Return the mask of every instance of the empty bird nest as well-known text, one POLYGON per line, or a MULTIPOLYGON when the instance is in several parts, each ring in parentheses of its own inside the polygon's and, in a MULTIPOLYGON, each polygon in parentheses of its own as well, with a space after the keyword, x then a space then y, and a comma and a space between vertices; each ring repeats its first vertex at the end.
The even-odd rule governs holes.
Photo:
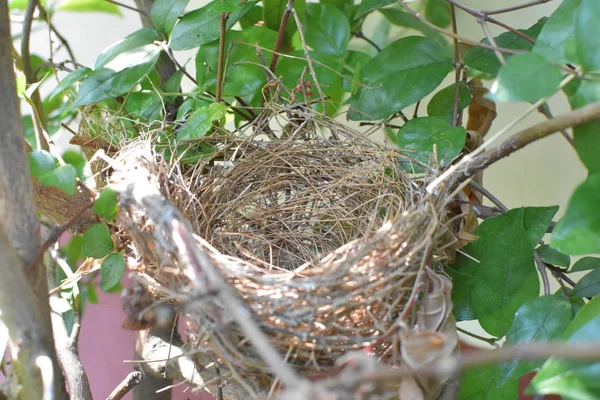
MULTIPOLYGON (((236 385, 249 396, 279 387, 290 388, 309 377, 325 383, 340 399, 360 391, 378 393, 377 398, 399 397, 400 382, 364 387, 362 379, 342 379, 342 375, 359 364, 363 374, 401 365, 417 368, 455 351, 457 343, 450 298, 451 283, 441 269, 460 245, 456 237, 463 215, 448 210, 449 193, 425 194, 426 177, 408 175, 401 165, 409 160, 407 156, 310 109, 273 109, 253 123, 232 133, 218 133, 194 141, 174 143, 162 128, 107 147, 112 173, 104 178, 119 194, 120 207, 117 232, 134 276, 153 296, 144 306, 128 305, 141 311, 129 317, 143 322, 155 315, 147 311, 159 304, 173 304, 184 319, 189 354, 209 356, 210 365, 195 365, 200 376, 203 370, 219 368, 219 381, 206 383, 211 391, 236 385), (357 360, 365 355, 376 362, 370 370, 357 360)), ((441 386, 412 380, 425 399, 435 396, 441 386)), ((107 118, 82 121, 79 142, 86 140, 86 126, 112 123, 107 118)))

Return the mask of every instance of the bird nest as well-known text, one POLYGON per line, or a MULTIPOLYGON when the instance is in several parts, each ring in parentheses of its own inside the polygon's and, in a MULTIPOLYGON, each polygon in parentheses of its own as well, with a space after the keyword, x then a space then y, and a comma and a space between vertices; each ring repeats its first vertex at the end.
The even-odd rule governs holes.
POLYGON ((292 370, 301 376, 335 376, 351 351, 359 350, 390 366, 407 365, 416 367, 455 350, 456 335, 451 313, 450 283, 440 269, 457 248, 456 229, 460 216, 447 211, 448 194, 426 195, 423 188, 426 178, 406 175, 400 164, 406 157, 328 118, 303 109, 301 117, 288 118, 280 111, 234 134, 213 136, 191 143, 188 149, 211 148, 210 154, 191 163, 181 163, 182 155, 152 133, 121 148, 115 158, 120 161, 109 181, 120 195, 120 228, 129 245, 130 267, 142 283, 151 290, 155 304, 168 302, 177 304, 186 321, 185 329, 191 351, 210 355, 225 381, 242 380, 247 391, 265 391, 279 373, 265 355, 259 339, 244 322, 244 315, 292 370), (429 350, 423 356, 423 337, 429 350))

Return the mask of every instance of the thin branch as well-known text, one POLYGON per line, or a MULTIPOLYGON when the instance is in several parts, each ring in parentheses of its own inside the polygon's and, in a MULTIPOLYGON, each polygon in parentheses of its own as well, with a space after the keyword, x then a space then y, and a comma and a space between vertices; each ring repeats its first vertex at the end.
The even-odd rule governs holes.
POLYGON ((229 15, 228 13, 220 13, 220 32, 218 54, 216 93, 216 102, 220 103, 222 99, 222 91, 224 76, 225 53, 226 31, 226 26, 229 15))
POLYGON ((539 272, 542 279, 543 287, 544 291, 544 295, 548 295, 551 294, 550 288, 550 284, 547 269, 538 252, 536 250, 534 253, 534 258, 536 266, 539 272))
MULTIPOLYGON (((456 37, 453 38, 454 66, 455 72, 454 93, 453 106, 452 121, 452 125, 455 126, 460 125, 460 119, 458 114, 460 87, 460 79, 462 68, 460 61, 459 50, 459 45, 458 41, 456 37)), ((454 5, 450 5, 452 30, 453 34, 457 35, 457 25, 455 9, 454 5)))
POLYGON ((511 12, 538 5, 550 2, 551 0, 535 0, 523 4, 496 10, 488 11, 487 10, 487 14, 491 15, 511 12))
POLYGON ((280 49, 284 39, 286 26, 287 26, 290 14, 293 8, 294 0, 288 0, 286 6, 280 25, 276 42, 273 53, 272 59, 269 67, 270 71, 274 73, 277 63, 280 49))
POLYGON ((473 333, 463 329, 459 327, 456 327, 457 331, 462 333, 466 335, 489 344, 495 347, 498 347, 497 341, 501 340, 498 338, 487 338, 473 333))
POLYGON ((356 31, 351 34, 357 38, 365 40, 368 44, 370 44, 373 48, 379 52, 381 52, 382 49, 372 40, 364 35, 362 31, 360 30, 356 31))
MULTIPOLYGON (((553 119, 554 117, 548 105, 546 104, 542 104, 538 109, 538 111, 548 119, 553 119)), ((572 138, 567 131, 563 129, 563 130, 560 131, 561 134, 570 145, 574 150, 575 148, 574 143, 572 138)))
POLYGON ((56 36, 65 48, 71 60, 75 63, 76 59, 73 51, 67 39, 59 32, 51 21, 50 16, 45 8, 42 4, 38 4, 38 8, 40 12, 40 17, 45 20, 53 34, 56 36))
POLYGON ((412 9, 402 0, 397 0, 398 4, 408 13, 429 27, 447 36, 458 39, 460 41, 469 44, 473 46, 484 48, 509 54, 518 54, 524 52, 522 51, 506 48, 496 47, 490 44, 479 42, 474 41, 465 37, 463 37, 447 31, 430 22, 412 9))
POLYGON ((138 371, 132 371, 115 389, 107 398, 107 400, 120 400, 136 386, 142 382, 142 373, 138 371))
POLYGON ((327 111, 326 107, 325 98, 326 97, 322 90, 321 86, 317 78, 309 51, 305 40, 302 26, 299 18, 295 10, 292 7, 292 11, 295 20, 299 36, 301 41, 308 66, 310 72, 318 92, 323 109, 323 114, 327 116, 327 111))
POLYGON ((575 344, 560 342, 535 343, 530 343, 504 347, 492 350, 473 351, 463 354, 459 357, 451 358, 428 365, 420 369, 412 369, 402 366, 394 369, 390 368, 360 377, 360 382, 388 381, 410 376, 435 377, 446 377, 455 376, 466 369, 516 360, 544 360, 550 357, 556 357, 570 360, 591 361, 600 360, 600 347, 597 343, 575 344))
POLYGON ((106 2, 114 4, 118 6, 138 13, 144 16, 149 18, 150 14, 147 12, 143 10, 141 10, 135 7, 130 6, 114 0, 105 0, 106 2))

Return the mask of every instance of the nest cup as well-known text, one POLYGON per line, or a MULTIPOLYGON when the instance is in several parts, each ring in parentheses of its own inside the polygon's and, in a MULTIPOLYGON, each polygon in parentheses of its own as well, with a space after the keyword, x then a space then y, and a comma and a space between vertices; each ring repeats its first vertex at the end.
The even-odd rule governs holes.
MULTIPOLYGON (((203 140, 202 146, 214 146, 210 156, 193 164, 182 165, 177 157, 168 158, 161 151, 144 156, 162 192, 191 223, 197 241, 248 308, 262 330, 287 363, 304 376, 324 376, 333 370, 339 357, 353 350, 366 351, 388 365, 410 364, 401 342, 411 334, 445 331, 452 322, 449 281, 437 272, 457 247, 453 220, 447 210, 447 197, 442 194, 427 196, 422 188, 426 178, 415 179, 404 172, 400 164, 401 154, 331 119, 306 110, 290 119, 281 109, 266 118, 230 136, 214 135, 203 140)), ((227 318, 227 310, 193 306, 200 300, 182 300, 190 291, 190 280, 179 260, 166 245, 155 239, 153 224, 133 218, 134 229, 126 229, 135 258, 142 261, 134 270, 145 283, 154 282, 154 290, 161 303, 166 297, 182 304, 190 347, 198 352, 211 354, 219 364, 229 367, 230 375, 222 370, 223 380, 249 377, 262 390, 268 388, 276 374, 257 354, 238 325, 227 318)), ((143 140, 152 142, 157 136, 150 134, 143 140)))

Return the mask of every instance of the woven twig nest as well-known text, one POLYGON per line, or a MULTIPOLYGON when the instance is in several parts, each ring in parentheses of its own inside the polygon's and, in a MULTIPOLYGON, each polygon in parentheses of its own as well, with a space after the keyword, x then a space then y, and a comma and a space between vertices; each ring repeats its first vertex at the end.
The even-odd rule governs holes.
MULTIPOLYGON (((222 382, 247 379, 255 385, 244 385, 245 390, 267 390, 278 373, 251 345, 252 340, 216 294, 221 288, 211 287, 207 271, 189 270, 195 256, 181 255, 181 226, 193 229, 195 244, 207 258, 198 265, 214 265, 232 293, 246 305, 248 318, 252 318, 287 364, 304 377, 338 376, 352 351, 361 351, 392 367, 402 364, 417 368, 453 352, 457 343, 451 312, 450 281, 438 271, 456 246, 445 195, 424 195, 422 180, 414 180, 405 174, 399 164, 400 154, 376 143, 331 120, 305 110, 302 121, 287 120, 294 128, 290 137, 279 138, 271 120, 268 140, 254 124, 254 131, 239 132, 236 136, 215 136, 202 142, 216 147, 211 156, 188 167, 166 159, 163 153, 153 151, 152 135, 121 150, 119 159, 126 165, 111 178, 121 195, 120 221, 131 242, 132 267, 145 284, 151 287, 158 302, 171 301, 181 305, 191 350, 210 355, 221 368, 222 382), (142 185, 160 188, 161 194, 145 195, 142 185)), ((440 387, 418 381, 424 397, 435 395, 440 387)), ((398 397, 398 382, 386 388, 381 398, 398 397)))

